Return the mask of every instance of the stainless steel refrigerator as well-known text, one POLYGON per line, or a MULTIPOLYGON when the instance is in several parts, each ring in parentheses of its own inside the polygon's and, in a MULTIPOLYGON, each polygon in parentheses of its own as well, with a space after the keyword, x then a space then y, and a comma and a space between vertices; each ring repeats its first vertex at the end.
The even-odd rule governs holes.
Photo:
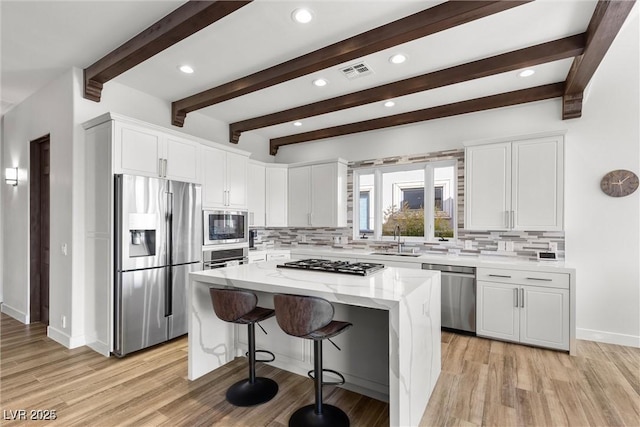
POLYGON ((114 355, 121 356, 174 338, 187 333, 187 289, 189 272, 201 269, 201 242, 202 236, 201 191, 200 186, 195 184, 129 175, 115 175, 115 296, 114 355))

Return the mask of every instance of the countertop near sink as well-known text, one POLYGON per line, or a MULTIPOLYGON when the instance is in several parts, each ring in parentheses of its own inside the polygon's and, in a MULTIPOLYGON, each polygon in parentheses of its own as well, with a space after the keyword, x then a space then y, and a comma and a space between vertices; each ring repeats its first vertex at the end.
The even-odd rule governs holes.
POLYGON ((416 256, 396 255, 391 253, 385 254, 375 254, 369 250, 365 251, 349 249, 306 247, 291 247, 291 257, 327 257, 342 258, 346 260, 357 259, 373 260, 384 263, 384 260, 392 259, 397 262, 416 263, 427 263, 466 266, 481 268, 496 268, 518 270, 527 270, 558 273, 565 273, 575 275, 575 269, 561 261, 531 261, 506 257, 483 255, 479 256, 457 255, 423 254, 416 256))

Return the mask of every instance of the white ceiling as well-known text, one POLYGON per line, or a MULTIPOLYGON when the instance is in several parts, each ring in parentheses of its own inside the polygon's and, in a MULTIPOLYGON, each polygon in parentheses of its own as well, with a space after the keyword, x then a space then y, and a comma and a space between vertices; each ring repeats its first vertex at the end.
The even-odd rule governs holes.
MULTIPOLYGON (((443 1, 371 0, 299 0, 257 0, 119 76, 113 80, 168 101, 173 101, 261 70, 435 5, 443 1), (315 20, 305 25, 294 23, 290 18, 292 10, 306 5, 313 10, 315 20), (191 76, 180 73, 176 67, 186 62, 196 70, 191 76)), ((585 32, 596 4, 596 0, 540 0, 362 58, 374 70, 371 75, 349 80, 338 72, 344 66, 354 64, 356 60, 206 108, 199 112, 229 123, 313 102, 575 34, 585 32), (393 65, 387 60, 395 52, 405 53, 409 59, 402 65, 393 65), (310 83, 320 75, 330 82, 326 87, 318 88, 310 83)), ((183 3, 179 1, 1 1, 1 96, 3 111, 18 103, 72 66, 85 68, 183 3)), ((556 82, 564 81, 572 60, 568 59, 536 67, 536 75, 523 79, 511 72, 398 98, 394 108, 386 108, 377 103, 302 120, 303 126, 295 128, 289 123, 253 131, 267 138, 271 138, 454 102, 461 100, 556 82)), ((102 90, 110 91, 108 81, 102 90)))

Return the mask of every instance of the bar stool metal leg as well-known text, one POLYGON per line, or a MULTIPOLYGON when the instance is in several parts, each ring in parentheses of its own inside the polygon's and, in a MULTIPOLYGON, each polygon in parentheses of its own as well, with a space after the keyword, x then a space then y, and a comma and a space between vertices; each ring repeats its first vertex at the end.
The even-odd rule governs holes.
POLYGON ((349 419, 345 412, 339 408, 332 405, 323 404, 322 399, 323 373, 322 344, 322 340, 314 340, 314 377, 315 403, 300 408, 293 413, 289 420, 289 427, 348 427, 350 423, 349 419))
POLYGON ((278 384, 270 378, 256 377, 255 368, 256 360, 255 337, 255 324, 251 322, 248 326, 248 339, 249 349, 248 353, 249 361, 249 378, 239 381, 231 386, 227 391, 226 396, 227 401, 236 406, 251 406, 266 402, 272 399, 278 393, 278 384))

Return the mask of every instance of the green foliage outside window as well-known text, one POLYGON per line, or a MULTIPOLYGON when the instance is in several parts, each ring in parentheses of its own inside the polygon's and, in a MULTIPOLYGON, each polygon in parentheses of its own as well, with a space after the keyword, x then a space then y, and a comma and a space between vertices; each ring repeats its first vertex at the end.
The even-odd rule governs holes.
MULTIPOLYGON (((424 237, 424 209, 409 209, 408 203, 404 202, 399 210, 394 204, 384 210, 383 217, 382 236, 393 236, 395 227, 399 224, 402 236, 409 236, 424 237)), ((446 212, 437 210, 435 214, 434 223, 435 231, 434 233, 435 237, 452 238, 454 234, 451 225, 451 221, 446 212)))

